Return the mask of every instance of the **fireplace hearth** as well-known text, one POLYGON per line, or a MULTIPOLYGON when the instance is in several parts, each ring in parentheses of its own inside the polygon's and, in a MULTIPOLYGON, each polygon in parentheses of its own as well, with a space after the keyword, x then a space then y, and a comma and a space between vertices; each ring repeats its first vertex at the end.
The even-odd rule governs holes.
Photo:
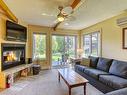
POLYGON ((2 60, 1 59, 2 63, 2 71, 10 68, 13 67, 23 64, 25 64, 25 45, 23 44, 12 44, 2 43, 1 48, 1 52, 2 52, 1 56, 2 60))

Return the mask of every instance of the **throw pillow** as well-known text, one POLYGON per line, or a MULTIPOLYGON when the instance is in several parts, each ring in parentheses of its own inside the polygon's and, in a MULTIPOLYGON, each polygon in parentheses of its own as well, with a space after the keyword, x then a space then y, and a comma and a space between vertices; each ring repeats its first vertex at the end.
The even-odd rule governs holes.
POLYGON ((82 58, 81 63, 81 65, 88 66, 89 68, 90 64, 90 59, 88 58, 82 58))
POLYGON ((99 58, 97 57, 89 56, 90 62, 90 67, 95 68, 96 68, 97 64, 99 58))
POLYGON ((108 72, 110 67, 112 63, 112 59, 105 58, 101 58, 100 56, 98 63, 97 64, 97 69, 102 70, 108 72))
POLYGON ((109 73, 122 77, 127 79, 127 62, 123 61, 113 60, 112 64, 110 68, 109 73))

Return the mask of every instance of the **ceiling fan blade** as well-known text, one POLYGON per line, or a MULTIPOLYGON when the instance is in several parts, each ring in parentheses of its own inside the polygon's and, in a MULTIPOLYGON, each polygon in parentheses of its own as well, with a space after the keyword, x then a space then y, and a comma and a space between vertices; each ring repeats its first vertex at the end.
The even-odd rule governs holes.
POLYGON ((88 5, 86 4, 88 0, 81 0, 77 6, 75 7, 74 11, 81 7, 83 4, 86 6, 88 5))
POLYGON ((53 28, 55 32, 56 28, 63 22, 59 22, 53 27, 53 28))
POLYGON ((57 24, 59 21, 57 19, 52 22, 55 24, 57 24))
POLYGON ((71 15, 67 17, 68 18, 64 20, 66 21, 75 21, 76 19, 76 17, 75 17, 71 15))
POLYGON ((78 4, 79 4, 81 0, 74 0, 74 1, 71 6, 73 10, 78 4))

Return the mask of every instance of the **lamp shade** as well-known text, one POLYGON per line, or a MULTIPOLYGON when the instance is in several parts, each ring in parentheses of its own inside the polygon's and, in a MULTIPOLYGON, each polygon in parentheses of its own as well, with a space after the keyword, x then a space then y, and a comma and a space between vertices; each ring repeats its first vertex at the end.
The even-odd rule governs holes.
POLYGON ((78 54, 82 54, 83 53, 83 49, 79 48, 78 47, 77 52, 78 54))
POLYGON ((79 48, 77 50, 77 54, 80 59, 82 57, 83 49, 79 48))

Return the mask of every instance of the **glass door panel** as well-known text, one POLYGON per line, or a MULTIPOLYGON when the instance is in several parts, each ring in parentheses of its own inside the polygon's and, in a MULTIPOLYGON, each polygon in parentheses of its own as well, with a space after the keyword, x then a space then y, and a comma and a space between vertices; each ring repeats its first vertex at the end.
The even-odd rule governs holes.
POLYGON ((53 35, 52 38, 52 66, 63 65, 64 63, 64 65, 68 62, 70 57, 75 57, 76 55, 76 36, 65 36, 53 35))

